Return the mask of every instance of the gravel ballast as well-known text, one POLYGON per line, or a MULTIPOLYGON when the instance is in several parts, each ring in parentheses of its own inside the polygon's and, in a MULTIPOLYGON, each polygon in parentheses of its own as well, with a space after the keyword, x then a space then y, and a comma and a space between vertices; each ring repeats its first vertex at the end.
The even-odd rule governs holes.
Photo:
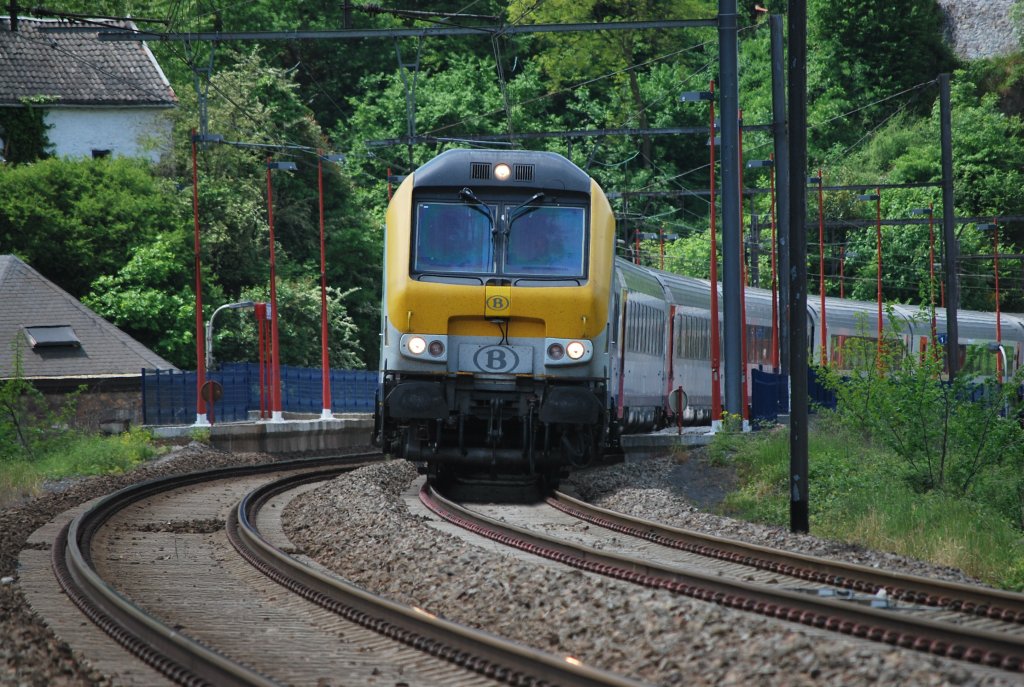
MULTIPOLYGON (((522 560, 520 556, 497 554, 430 526, 406 507, 404 496, 417 477, 411 466, 400 461, 367 467, 313 491, 292 502, 284 513, 284 525, 296 547, 355 583, 377 593, 556 654, 575 656, 592 665, 658 685, 743 684, 797 685, 826 684, 861 685, 1017 684, 1015 676, 999 675, 935 657, 824 633, 658 591, 522 560)), ((769 545, 792 545, 796 550, 827 553, 843 559, 951 579, 965 579, 956 572, 904 559, 699 513, 671 493, 665 480, 673 464, 666 458, 599 469, 575 476, 572 483, 582 495, 599 496, 598 503, 648 517, 769 545)))
MULTIPOLYGON (((409 463, 394 461, 358 469, 306 494, 285 509, 285 525, 298 548, 361 586, 399 601, 419 605, 454 620, 480 627, 560 655, 575 655, 590 664, 654 684, 863 685, 881 683, 916 685, 986 685, 1019 684, 1016 676, 990 672, 922 654, 849 639, 660 592, 635 587, 547 564, 536 565, 518 555, 495 553, 428 525, 425 516, 409 512, 405 496, 418 477, 409 463)), ((136 482, 166 475, 230 465, 273 461, 265 454, 227 454, 195 443, 125 475, 89 479, 58 485, 60 489, 0 510, 0 577, 0 652, 4 660, 0 680, 3 685, 109 685, 117 682, 93 669, 31 614, 17 583, 16 556, 34 530, 68 508, 136 482)), ((665 458, 579 473, 571 481, 576 491, 600 504, 655 519, 738 538, 949 579, 965 579, 956 571, 714 516, 697 509, 671 486, 673 463, 665 458)))

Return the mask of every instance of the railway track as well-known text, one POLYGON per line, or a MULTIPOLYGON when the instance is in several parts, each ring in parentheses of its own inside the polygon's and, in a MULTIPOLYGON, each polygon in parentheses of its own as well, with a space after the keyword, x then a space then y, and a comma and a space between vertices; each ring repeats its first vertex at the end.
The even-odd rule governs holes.
POLYGON ((598 508, 559 493, 540 506, 461 506, 424 487, 420 500, 440 517, 492 540, 584 570, 743 610, 835 632, 1015 672, 1024 671, 1024 595, 921 578, 766 548, 662 525, 598 508))
POLYGON ((65 592, 90 619, 153 670, 126 669, 137 684, 153 684, 157 677, 169 683, 196 685, 353 684, 548 685, 632 685, 637 683, 583 666, 570 657, 554 656, 437 618, 423 610, 396 604, 354 587, 307 560, 288 553, 289 543, 280 530, 279 516, 286 502, 298 494, 371 458, 368 454, 337 461, 303 461, 217 470, 158 480, 122 490, 102 499, 66 525, 53 546, 53 566, 65 592))

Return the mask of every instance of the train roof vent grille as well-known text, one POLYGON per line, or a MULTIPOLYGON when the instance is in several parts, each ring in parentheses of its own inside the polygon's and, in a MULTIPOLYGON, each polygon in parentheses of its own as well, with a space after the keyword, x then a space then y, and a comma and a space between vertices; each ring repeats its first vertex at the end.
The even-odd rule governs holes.
POLYGON ((472 162, 471 165, 471 178, 485 180, 490 178, 490 171, 491 167, 489 163, 472 162))
POLYGON ((517 181, 522 181, 526 182, 533 181, 534 177, 534 164, 516 164, 514 167, 514 179, 517 181))

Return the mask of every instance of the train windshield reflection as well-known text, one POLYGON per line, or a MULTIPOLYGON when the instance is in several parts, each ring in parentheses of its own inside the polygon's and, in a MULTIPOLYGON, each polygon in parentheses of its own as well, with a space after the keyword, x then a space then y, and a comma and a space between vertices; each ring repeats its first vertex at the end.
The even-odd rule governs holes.
POLYGON ((512 220, 509 230, 504 272, 510 275, 520 275, 566 277, 584 277, 585 233, 585 214, 583 208, 542 206, 527 209, 512 220))
POLYGON ((419 272, 490 273, 494 271, 494 265, 491 221, 488 215, 477 206, 461 203, 420 203, 417 208, 416 236, 413 263, 414 270, 419 272))

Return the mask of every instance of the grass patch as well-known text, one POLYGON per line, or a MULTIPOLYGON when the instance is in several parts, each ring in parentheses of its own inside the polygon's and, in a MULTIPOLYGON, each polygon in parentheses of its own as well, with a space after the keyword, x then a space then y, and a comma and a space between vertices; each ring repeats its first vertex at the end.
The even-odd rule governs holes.
MULTIPOLYGON (((913 490, 904 463, 890 453, 824 417, 808 433, 811 533, 961 569, 966 573, 1002 588, 1024 590, 1024 542, 1021 531, 1002 513, 982 501, 949 495, 938 491, 922 493, 913 490)), ((789 523, 789 448, 787 431, 771 431, 744 435, 733 434, 714 438, 710 455, 735 464, 742 485, 724 501, 724 512, 748 520, 787 527, 789 523)))
POLYGON ((134 429, 117 436, 88 435, 71 432, 47 443, 46 448, 31 459, 23 455, 9 456, 0 461, 0 503, 6 503, 18 498, 39 494, 44 481, 75 477, 122 473, 153 457, 158 452, 150 434, 142 430, 134 429))

